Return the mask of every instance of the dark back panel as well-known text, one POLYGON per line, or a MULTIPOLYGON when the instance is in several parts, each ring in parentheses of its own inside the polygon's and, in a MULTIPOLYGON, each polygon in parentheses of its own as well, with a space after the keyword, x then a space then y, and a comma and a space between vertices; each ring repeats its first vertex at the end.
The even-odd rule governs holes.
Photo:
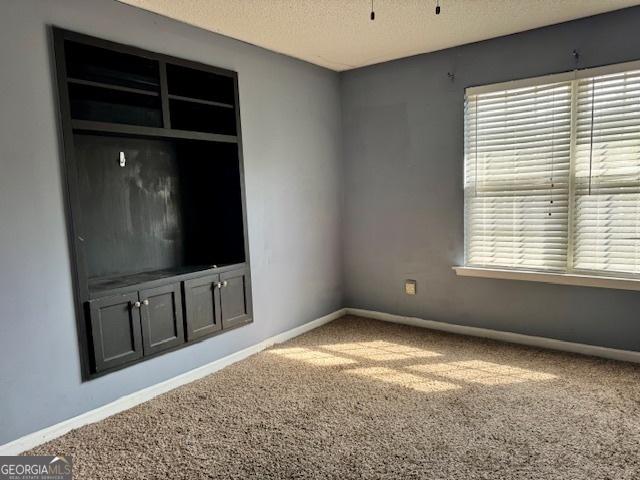
POLYGON ((69 83, 69 89, 71 116, 75 119, 94 121, 118 123, 154 127, 162 127, 161 99, 157 96, 144 95, 81 84, 69 83))
POLYGON ((170 119, 172 128, 182 130, 196 131, 229 135, 236 135, 237 133, 235 113, 233 109, 180 100, 170 100, 170 119))
POLYGON ((159 70, 158 61, 134 55, 67 40, 65 44, 65 55, 68 76, 73 78, 106 83, 128 87, 154 91, 159 91, 159 70))
POLYGON ((241 263, 246 260, 244 249, 244 237, 240 177, 237 156, 237 146, 233 144, 218 144, 185 141, 179 144, 178 150, 181 161, 180 165, 182 186, 183 191, 188 192, 184 197, 184 228, 187 262, 193 264, 215 264, 219 265, 241 263))
POLYGON ((90 278, 115 276, 194 265, 242 263, 245 259, 240 182, 236 145, 216 144, 195 141, 144 139, 81 134, 75 134, 75 144, 78 166, 81 220, 81 234, 90 278), (127 160, 124 167, 119 166, 119 154, 123 151, 127 160))
POLYGON ((170 141, 87 135, 75 135, 75 151, 78 162, 78 171, 81 219, 81 233, 87 261, 88 277, 96 277, 175 267, 184 262, 184 248, 182 234, 181 195, 175 147, 170 141), (125 154, 126 164, 123 168, 119 164, 119 154, 122 150, 125 154))
POLYGON ((166 67, 167 71, 168 85, 168 90, 169 94, 224 103, 233 104, 235 100, 234 84, 233 77, 226 75, 217 74, 212 72, 199 70, 169 63, 166 67))

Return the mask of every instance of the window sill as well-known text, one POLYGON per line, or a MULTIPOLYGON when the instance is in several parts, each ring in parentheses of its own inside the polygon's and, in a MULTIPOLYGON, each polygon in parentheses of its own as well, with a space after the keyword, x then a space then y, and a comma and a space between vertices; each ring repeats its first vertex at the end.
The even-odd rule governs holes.
POLYGON ((640 279, 636 279, 620 277, 610 277, 580 274, 570 274, 554 273, 531 271, 522 271, 494 268, 455 266, 453 268, 458 276, 513 280, 540 282, 545 283, 567 285, 592 287, 627 290, 640 291, 640 279))

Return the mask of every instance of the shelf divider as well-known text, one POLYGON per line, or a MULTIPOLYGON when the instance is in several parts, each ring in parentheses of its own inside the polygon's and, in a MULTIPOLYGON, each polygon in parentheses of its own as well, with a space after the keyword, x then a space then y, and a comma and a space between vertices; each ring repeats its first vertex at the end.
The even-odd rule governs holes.
POLYGON ((233 104, 226 103, 207 100, 200 99, 189 97, 182 96, 171 94, 169 94, 168 97, 173 100, 177 100, 206 105, 232 109, 235 108, 233 104))
POLYGON ((92 121, 74 119, 72 122, 72 127, 74 131, 78 131, 139 136, 169 138, 199 140, 226 143, 238 143, 238 138, 234 135, 229 135, 201 132, 163 128, 132 125, 92 121))
POLYGON ((69 77, 67 79, 68 83, 72 84, 88 86, 95 87, 112 90, 145 95, 158 97, 159 93, 154 91, 134 88, 128 87, 112 84, 81 79, 69 77))
POLYGON ((160 85, 161 101, 162 106, 163 124, 164 128, 169 129, 171 128, 170 113, 170 108, 168 94, 168 87, 166 66, 166 62, 161 60, 159 63, 160 85))

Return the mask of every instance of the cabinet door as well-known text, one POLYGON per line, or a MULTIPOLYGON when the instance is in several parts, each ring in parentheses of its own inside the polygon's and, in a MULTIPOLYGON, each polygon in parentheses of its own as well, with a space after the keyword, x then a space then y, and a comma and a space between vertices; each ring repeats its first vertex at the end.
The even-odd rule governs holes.
POLYGON ((220 291, 221 315, 223 330, 247 323, 251 320, 251 311, 248 272, 246 268, 222 273, 220 275, 221 286, 220 291))
POLYGON ((96 373, 131 361, 142 357, 143 350, 142 343, 140 308, 138 308, 138 293, 123 295, 94 300, 89 302, 94 364, 96 373))
POLYGON ((180 283, 140 291, 142 325, 143 347, 146 356, 184 343, 184 336, 182 306, 180 290, 180 283))
POLYGON ((184 283, 187 340, 193 340, 207 336, 219 331, 222 327, 220 311, 219 307, 220 303, 219 275, 208 275, 208 276, 187 280, 184 283))

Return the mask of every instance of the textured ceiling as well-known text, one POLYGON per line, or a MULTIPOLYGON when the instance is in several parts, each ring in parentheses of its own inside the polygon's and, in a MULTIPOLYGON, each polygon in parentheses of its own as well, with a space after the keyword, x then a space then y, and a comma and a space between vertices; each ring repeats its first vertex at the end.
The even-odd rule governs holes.
POLYGON ((436 0, 373 0, 376 21, 370 21, 371 0, 118 0, 190 24, 338 71, 349 69, 522 31, 640 4, 640 0, 440 0, 441 15, 435 16, 436 0))

